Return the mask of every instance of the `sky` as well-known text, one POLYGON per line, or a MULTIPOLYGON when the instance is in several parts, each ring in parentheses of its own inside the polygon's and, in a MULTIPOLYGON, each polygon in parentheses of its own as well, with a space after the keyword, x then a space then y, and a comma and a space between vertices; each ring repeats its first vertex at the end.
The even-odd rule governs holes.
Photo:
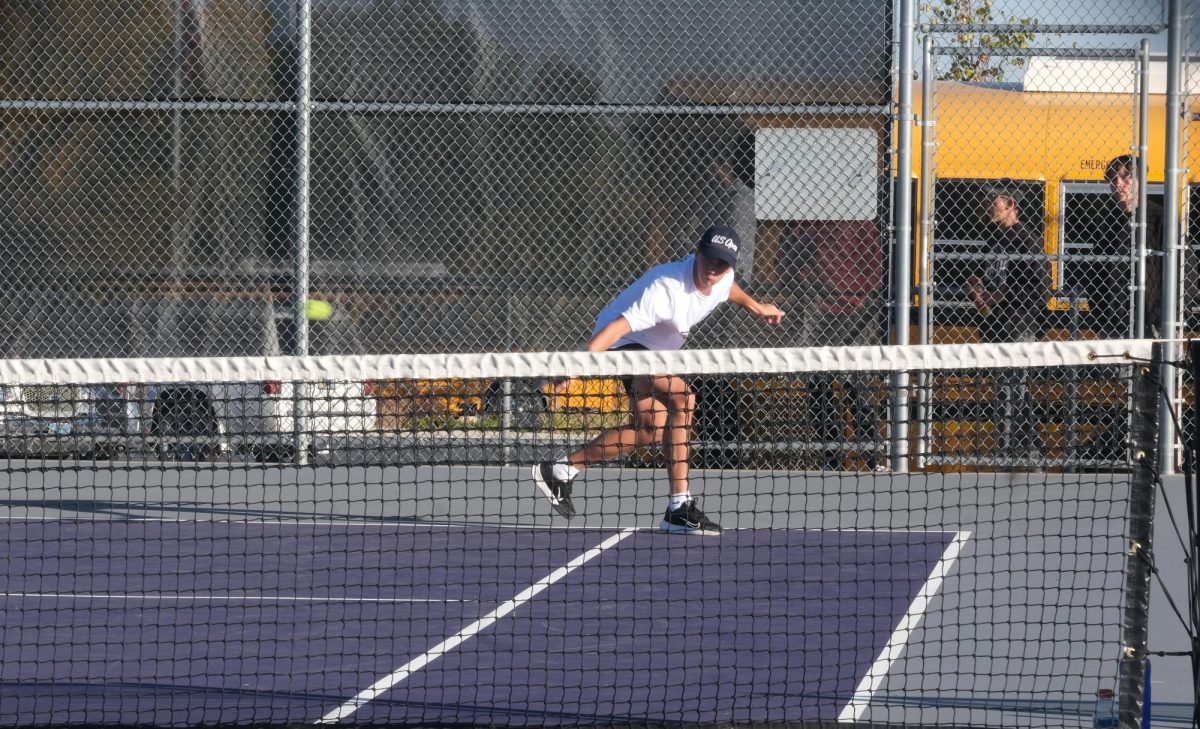
MULTIPOLYGON (((1005 23, 1030 18, 1039 24, 1082 25, 1145 25, 1166 24, 1166 0, 993 0, 993 23, 1005 23)), ((1033 43, 1034 47, 1065 49, 1080 47, 1111 48, 1136 48, 1144 37, 1149 38, 1152 56, 1165 56, 1167 51, 1167 35, 1165 31, 1157 34, 1107 34, 1103 33, 1062 35, 1047 33, 1036 33, 1033 43)), ((1185 52, 1200 61, 1200 0, 1181 0, 1185 22, 1185 52), (1195 28, 1187 33, 1190 18, 1194 18, 1195 28)), ((1023 71, 1017 67, 1011 67, 1006 74, 1006 81, 1020 81, 1023 71)), ((917 0, 918 6, 926 3, 939 4, 944 0, 917 0)), ((916 50, 916 61, 919 69, 920 53, 919 46, 916 50)))
MULTIPOLYGON (((1166 23, 1165 0, 994 0, 993 13, 996 22, 1004 22, 1010 17, 1018 18, 1029 17, 1043 24, 1097 24, 1134 25, 1166 23)), ((1037 45, 1070 46, 1075 43, 1088 47, 1125 47, 1137 44, 1144 35, 1117 35, 1067 36, 1045 35, 1036 41, 1037 45)), ((1184 17, 1191 16, 1200 24, 1200 0, 1182 0, 1184 17)), ((1166 54, 1167 38, 1164 32, 1150 36, 1152 53, 1166 54)), ((1200 54, 1200 28, 1196 28, 1186 45, 1190 52, 1200 54)))

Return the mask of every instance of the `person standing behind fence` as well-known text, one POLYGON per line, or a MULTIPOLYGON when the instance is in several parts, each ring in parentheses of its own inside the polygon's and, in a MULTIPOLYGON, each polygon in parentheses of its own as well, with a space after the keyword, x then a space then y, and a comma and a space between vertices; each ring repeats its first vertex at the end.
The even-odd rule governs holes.
MULTIPOLYGON (((877 225, 871 220, 800 220, 789 226, 780 249, 784 258, 779 268, 801 292, 793 338, 798 346, 855 346, 880 344, 883 336, 880 294, 883 277, 882 243, 877 225)), ((840 380, 833 374, 818 374, 808 381, 809 418, 815 435, 822 444, 822 470, 846 469, 846 422, 835 390, 842 389, 850 406, 851 439, 858 444, 864 465, 871 470, 886 470, 879 459, 879 408, 875 405, 874 380, 866 376, 840 380)))
MULTIPOLYGON (((982 273, 968 278, 968 288, 971 299, 980 315, 980 336, 983 342, 1035 342, 1041 338, 1046 305, 1050 290, 1049 262, 1039 238, 1021 222, 1019 214, 1020 192, 1010 185, 1000 184, 984 190, 984 202, 990 225, 986 232, 988 247, 982 273)), ((993 421, 997 430, 999 455, 1004 458, 1042 458, 1042 445, 1028 382, 1024 372, 1002 369, 995 377, 997 406, 993 421)))
MULTIPOLYGON (((1114 206, 1109 210, 1113 213, 1100 230, 1102 242, 1100 253, 1128 258, 1138 239, 1133 235, 1139 201, 1138 160, 1134 155, 1124 154, 1110 160, 1106 167, 1104 177, 1109 186, 1114 206)), ((1124 262, 1114 263, 1105 266, 1105 275, 1096 283, 1105 288, 1088 301, 1098 333, 1107 338, 1123 338, 1129 334, 1129 313, 1134 310, 1130 286, 1130 265, 1124 262)), ((1163 279, 1163 207, 1156 202, 1148 200, 1145 217, 1147 256, 1145 263, 1145 328, 1132 334, 1137 337, 1156 337, 1161 326, 1163 279)))

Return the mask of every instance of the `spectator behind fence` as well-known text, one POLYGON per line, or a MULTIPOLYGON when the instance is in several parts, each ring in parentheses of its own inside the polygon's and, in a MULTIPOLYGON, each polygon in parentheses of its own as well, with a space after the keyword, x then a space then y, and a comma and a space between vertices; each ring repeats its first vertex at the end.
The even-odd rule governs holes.
MULTIPOLYGON (((883 334, 881 295, 883 276, 883 251, 878 226, 870 220, 800 220, 788 226, 781 241, 779 270, 785 287, 793 287, 800 293, 794 309, 793 342, 799 346, 845 346, 881 344, 883 334)), ((822 442, 822 469, 838 471, 847 467, 845 422, 835 390, 840 381, 831 374, 815 375, 809 382, 809 413, 815 436, 822 442)), ((850 404, 851 439, 859 444, 858 449, 867 469, 884 470, 879 457, 879 414, 872 391, 872 378, 861 376, 841 381, 840 386, 850 404)))
MULTIPOLYGON (((983 202, 990 225, 986 233, 988 246, 980 273, 969 277, 967 282, 971 299, 980 315, 980 338, 986 342, 1032 342, 1041 339, 1045 309, 1050 290, 1050 269, 1040 238, 1020 221, 1020 192, 1010 184, 1000 183, 984 190, 983 202)), ((997 451, 1004 458, 1041 458, 1042 446, 1025 371, 1001 370, 996 375, 996 406, 993 418, 998 436, 997 451)))
MULTIPOLYGON (((1109 215, 1100 226, 1097 253, 1128 257, 1137 242, 1133 234, 1139 200, 1139 185, 1137 177, 1137 157, 1126 154, 1110 160, 1105 169, 1105 179, 1109 185, 1114 205, 1109 208, 1109 215)), ((1129 313, 1133 311, 1129 264, 1122 262, 1112 262, 1102 266, 1094 284, 1098 288, 1089 299, 1093 323, 1099 334, 1107 338, 1124 338, 1130 332, 1129 313)), ((1147 252, 1145 282, 1145 328, 1133 335, 1140 337, 1156 337, 1160 326, 1162 313, 1163 207, 1156 202, 1148 200, 1145 219, 1147 252)))
POLYGON ((754 132, 737 116, 695 120, 672 117, 669 121, 660 121, 646 132, 647 162, 650 173, 660 179, 662 199, 652 206, 646 264, 650 266, 687 255, 698 237, 714 222, 729 226, 737 232, 743 244, 736 273, 743 285, 753 281, 756 243, 754 132))

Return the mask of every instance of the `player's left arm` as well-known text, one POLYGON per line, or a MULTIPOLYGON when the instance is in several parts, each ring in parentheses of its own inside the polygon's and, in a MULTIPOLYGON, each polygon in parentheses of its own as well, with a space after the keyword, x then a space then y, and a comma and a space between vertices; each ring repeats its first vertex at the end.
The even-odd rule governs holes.
POLYGON ((619 316, 597 332, 588 343, 587 352, 600 352, 607 351, 623 337, 632 331, 631 323, 623 316, 619 316))
POLYGON ((735 282, 730 289, 729 301, 745 309, 769 324, 779 324, 784 316, 784 312, 773 304, 759 302, 748 294, 735 282))

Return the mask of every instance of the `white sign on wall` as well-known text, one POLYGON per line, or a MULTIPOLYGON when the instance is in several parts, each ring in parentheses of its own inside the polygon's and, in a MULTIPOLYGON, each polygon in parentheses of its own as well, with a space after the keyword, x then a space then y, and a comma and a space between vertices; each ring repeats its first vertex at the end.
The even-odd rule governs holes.
POLYGON ((878 157, 879 149, 876 133, 869 129, 782 128, 762 128, 755 131, 755 217, 759 220, 873 220, 877 214, 878 157))

